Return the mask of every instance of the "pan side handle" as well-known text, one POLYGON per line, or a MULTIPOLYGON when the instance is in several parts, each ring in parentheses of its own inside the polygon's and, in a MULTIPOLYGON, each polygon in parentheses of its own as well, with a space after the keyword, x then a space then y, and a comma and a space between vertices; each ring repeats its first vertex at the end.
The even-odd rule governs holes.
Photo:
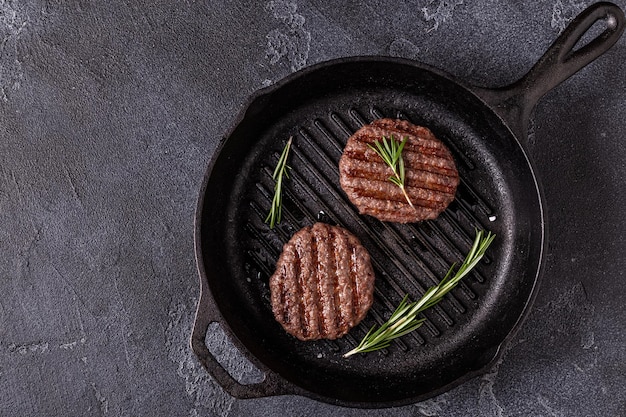
POLYGON ((590 6, 582 12, 572 21, 538 61, 519 81, 505 87, 494 89, 475 88, 474 92, 491 106, 507 123, 519 138, 526 138, 529 118, 532 111, 539 99, 546 93, 596 59, 614 45, 623 33, 625 26, 625 19, 623 11, 613 3, 605 2, 600 2, 590 6), (595 23, 602 20, 606 23, 606 29, 584 46, 574 49, 578 42, 591 28, 595 23))
POLYGON ((209 350, 205 342, 209 324, 216 322, 221 325, 221 319, 212 300, 205 282, 201 279, 201 294, 197 310, 190 342, 192 350, 202 365, 216 382, 228 393, 235 398, 244 399, 257 398, 296 393, 296 389, 290 389, 289 385, 276 374, 266 369, 262 370, 265 375, 262 382, 251 384, 242 384, 232 377, 209 350))

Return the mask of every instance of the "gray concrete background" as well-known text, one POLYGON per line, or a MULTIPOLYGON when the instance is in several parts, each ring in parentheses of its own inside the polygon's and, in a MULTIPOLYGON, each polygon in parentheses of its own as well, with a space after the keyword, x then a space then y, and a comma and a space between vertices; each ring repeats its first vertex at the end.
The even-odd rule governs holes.
MULTIPOLYGON (((550 230, 545 279, 530 317, 504 355, 489 373, 426 402, 388 410, 359 410, 340 408, 297 396, 235 401, 204 372, 187 346, 199 289, 193 252, 193 215, 203 174, 217 145, 250 94, 306 66, 333 58, 367 54, 401 56, 431 64, 475 85, 500 86, 518 79, 537 60, 568 22, 591 2, 567 0, 470 2, 461 0, 365 1, 278 0, 254 2, 174 1, 1 0, 0 5, 0 361, 0 415, 30 415, 297 416, 626 416, 626 336, 625 281, 626 171, 626 37, 622 38, 612 50, 543 98, 530 121, 530 151, 545 189, 550 230)), ((217 328, 208 343, 238 374, 253 374, 217 328)))

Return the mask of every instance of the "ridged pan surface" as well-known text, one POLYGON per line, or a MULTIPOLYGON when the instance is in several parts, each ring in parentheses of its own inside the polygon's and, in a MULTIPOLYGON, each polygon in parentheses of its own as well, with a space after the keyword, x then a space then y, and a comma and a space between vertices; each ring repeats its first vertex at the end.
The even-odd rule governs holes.
POLYGON ((491 361, 525 312, 540 270, 544 240, 544 223, 540 193, 531 166, 520 143, 488 106, 456 82, 422 65, 394 59, 354 59, 318 66, 256 98, 221 147, 211 166, 199 215, 200 222, 199 255, 211 294, 225 327, 239 348, 256 364, 279 375, 286 383, 304 391, 305 395, 340 404, 367 406, 407 403, 433 395, 473 375, 491 361), (384 222, 359 214, 339 185, 338 163, 348 137, 364 124, 383 117, 398 118, 428 127, 452 151, 461 179, 454 202, 435 220, 405 225, 384 222), (317 221, 340 225, 358 237, 370 253, 376 277, 373 306, 362 323, 336 341, 301 341, 286 333, 273 317, 268 282, 283 246, 296 231, 317 221), (424 314, 428 321, 418 330, 398 340, 383 351, 343 358, 343 354, 353 348, 373 325, 382 324, 406 294, 416 301, 428 287, 437 284, 452 264, 461 262, 471 245, 476 229, 490 230, 497 235, 483 262, 442 302, 424 314), (284 189, 283 221, 271 231, 265 221, 272 200, 274 183, 271 176, 285 142, 292 136, 293 142, 284 189))

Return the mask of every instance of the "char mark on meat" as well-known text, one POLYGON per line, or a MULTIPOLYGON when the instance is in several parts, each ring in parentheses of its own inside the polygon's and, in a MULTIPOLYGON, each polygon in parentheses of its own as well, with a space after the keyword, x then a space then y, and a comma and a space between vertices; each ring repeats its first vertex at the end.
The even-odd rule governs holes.
POLYGON ((391 119, 379 119, 362 127, 349 138, 339 163, 340 183, 350 200, 359 210, 361 214, 371 215, 383 221, 407 223, 436 218, 453 201, 459 181, 459 175, 452 155, 448 148, 427 128, 414 125, 407 121, 391 119), (406 174, 405 189, 414 207, 409 204, 400 188, 388 180, 393 173, 391 169, 374 150, 367 146, 385 137, 399 141, 408 138, 402 153, 406 174))
POLYGON ((342 228, 317 222, 314 226, 302 228, 285 245, 277 263, 276 270, 270 279, 270 285, 272 309, 276 320, 284 327, 286 331, 301 340, 335 339, 344 335, 363 319, 373 302, 374 274, 368 252, 354 235, 342 228))

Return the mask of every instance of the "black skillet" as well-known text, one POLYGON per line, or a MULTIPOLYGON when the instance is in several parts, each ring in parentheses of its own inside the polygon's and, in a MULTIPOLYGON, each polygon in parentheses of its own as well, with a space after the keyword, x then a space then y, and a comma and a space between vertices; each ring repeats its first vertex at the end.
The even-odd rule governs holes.
POLYGON ((341 59, 309 67, 254 95, 211 161, 201 191, 196 217, 195 241, 201 292, 191 345, 204 367, 225 390, 239 399, 288 394, 303 395, 335 404, 362 407, 388 407, 419 401, 445 391, 485 371, 494 363, 527 314, 537 289, 546 247, 546 222, 542 192, 525 148, 529 115, 540 97, 610 48, 624 31, 624 15, 616 5, 599 2, 578 15, 523 79, 509 86, 493 90, 466 86, 438 69, 407 60, 378 57, 364 57, 341 59), (436 220, 409 225, 385 223, 358 214, 339 187, 337 164, 348 136, 365 123, 381 117, 399 117, 430 128, 452 150, 462 179, 454 203, 436 220), (287 334, 273 318, 269 300, 268 280, 283 245, 296 231, 319 220, 339 224, 356 234, 371 253, 377 278, 374 304, 364 321, 339 341, 300 342, 287 334), (387 350, 343 359, 342 354, 351 349, 373 324, 383 322, 407 292, 415 299, 442 278, 450 264, 461 260, 471 244, 475 228, 491 230, 498 235, 485 261, 439 305, 426 313, 428 320, 422 328, 393 343, 387 350), (235 380, 207 349, 205 342, 208 325, 215 321, 228 333, 236 347, 266 375, 262 382, 246 385, 235 380), (271 231, 264 222, 274 190, 270 174, 288 137, 294 136, 290 176, 286 183, 283 222, 271 231), (583 47, 573 50, 579 39, 599 20, 603 20, 607 29, 583 47))

